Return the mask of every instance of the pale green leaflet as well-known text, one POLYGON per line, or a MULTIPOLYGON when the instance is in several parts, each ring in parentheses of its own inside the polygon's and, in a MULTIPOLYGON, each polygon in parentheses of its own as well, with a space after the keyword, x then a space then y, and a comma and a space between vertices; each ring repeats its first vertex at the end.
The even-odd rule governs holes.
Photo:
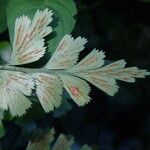
POLYGON ((34 87, 34 83, 32 78, 28 75, 24 73, 20 72, 8 71, 1 70, 0 75, 0 95, 1 97, 0 102, 0 106, 3 110, 7 110, 9 108, 12 115, 14 116, 18 115, 19 116, 23 115, 30 106, 31 108, 31 103, 27 98, 26 96, 30 96, 33 88, 34 87))
POLYGON ((17 65, 22 65, 37 61, 45 54, 46 49, 44 39, 45 36, 49 35, 52 31, 50 24, 52 21, 52 16, 53 14, 50 10, 46 9, 42 11, 38 10, 37 11, 34 16, 32 22, 29 17, 24 15, 16 19, 14 33, 14 39, 12 49, 11 59, 7 66, 8 70, 4 68, 0 71, 0 108, 4 110, 9 110, 13 116, 20 116, 26 113, 26 110, 31 107, 31 101, 25 96, 31 96, 33 89, 35 89, 36 94, 45 112, 49 112, 53 110, 61 105, 61 101, 63 88, 68 92, 77 105, 82 106, 90 102, 91 98, 89 97, 90 87, 87 82, 87 81, 91 83, 101 90, 108 94, 112 96, 117 93, 119 88, 116 82, 118 80, 129 82, 135 82, 135 78, 143 78, 147 75, 150 75, 150 73, 145 70, 140 70, 136 67, 131 67, 125 68, 126 63, 125 60, 120 60, 111 64, 105 65, 105 53, 101 51, 95 49, 88 55, 77 64, 79 54, 84 48, 87 41, 85 38, 80 37, 74 38, 70 35, 65 35, 59 44, 56 50, 51 58, 43 68, 41 68, 41 72, 35 72, 29 73, 21 70, 21 67, 17 67, 18 69, 17 71, 10 68, 17 65))

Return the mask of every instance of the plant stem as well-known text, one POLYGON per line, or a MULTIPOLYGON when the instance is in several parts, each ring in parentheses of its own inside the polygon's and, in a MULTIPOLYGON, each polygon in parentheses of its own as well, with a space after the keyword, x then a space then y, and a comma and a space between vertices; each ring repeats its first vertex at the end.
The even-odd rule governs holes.
POLYGON ((57 72, 61 72, 62 73, 64 69, 52 69, 38 68, 27 68, 15 66, 4 65, 0 65, 0 70, 12 71, 16 71, 21 72, 32 74, 33 73, 42 73, 55 74, 57 72))

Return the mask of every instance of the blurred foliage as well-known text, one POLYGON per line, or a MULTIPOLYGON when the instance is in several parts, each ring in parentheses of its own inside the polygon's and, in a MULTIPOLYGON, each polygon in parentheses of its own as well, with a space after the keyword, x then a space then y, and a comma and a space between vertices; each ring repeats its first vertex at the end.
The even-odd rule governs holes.
MULTIPOLYGON (((65 136, 64 134, 60 134, 55 142, 54 141, 54 136, 55 132, 53 128, 51 130, 47 130, 47 132, 43 131, 45 130, 39 129, 35 131, 34 130, 34 134, 36 132, 36 136, 34 135, 34 139, 33 137, 31 141, 29 141, 29 142, 26 150, 72 150, 72 146, 75 142, 73 137, 71 136, 65 136)), ((91 149, 88 145, 84 145, 80 150, 91 150, 91 149)))
POLYGON ((0 21, 0 33, 4 32, 5 31, 7 27, 6 22, 6 12, 7 4, 8 0, 1 0, 0 3, 0 16, 1 14, 0 21))
POLYGON ((0 43, 0 64, 4 64, 9 61, 9 58, 11 50, 10 43, 7 41, 3 41, 1 42, 0 43))
MULTIPOLYGON (((150 95, 150 91, 149 89, 150 81, 148 77, 147 79, 139 81, 134 85, 128 85, 122 82, 119 93, 113 98, 107 96, 92 86, 93 91, 91 94, 92 99, 91 103, 83 108, 79 108, 74 105, 66 93, 63 96, 64 98, 62 106, 54 111, 53 113, 45 114, 35 98, 30 99, 35 103, 33 108, 24 116, 20 118, 16 118, 12 119, 9 112, 5 112, 1 122, 0 128, 1 144, 2 150, 22 150, 26 148, 33 132, 38 130, 40 128, 42 129, 54 127, 56 131, 57 138, 61 133, 74 135, 76 142, 72 146, 72 150, 79 150, 84 143, 86 143, 91 146, 92 144, 92 149, 97 150, 150 150, 150 103, 149 99, 150 95), (4 135, 4 130, 5 128, 5 137, 4 135)), ((149 0, 92 0, 75 0, 78 11, 76 18, 77 23, 73 32, 74 36, 80 35, 86 37, 89 41, 87 48, 80 56, 82 58, 95 47, 102 49, 106 52, 108 59, 112 61, 125 58, 131 66, 136 65, 142 68, 146 68, 150 71, 150 21, 149 17, 150 11, 150 5, 149 0)), ((0 3, 0 16, 0 34, 0 41, 9 41, 9 36, 8 31, 2 32, 6 29, 6 22, 5 13, 7 16, 7 21, 11 39, 13 39, 14 18, 23 13, 30 15, 32 17, 37 8, 42 9, 46 7, 52 8, 56 14, 54 17, 56 21, 52 23, 55 33, 47 39, 53 39, 48 43, 50 52, 54 51, 57 43, 64 34, 72 31, 75 21, 73 17, 76 13, 76 8, 72 0, 67 0, 40 0, 10 0, 7 9, 7 13, 5 12, 7 1, 1 0, 0 3), (1 1, 6 3, 1 5, 1 1)), ((6 48, 9 53, 10 45, 6 42, 0 42, 0 64, 5 63, 4 59, 6 48)), ((86 150, 83 146, 82 150, 86 150)), ((36 134, 36 137, 41 134, 36 134)))
POLYGON ((4 116, 4 114, 2 110, 0 110, 0 138, 4 136, 5 135, 5 131, 4 126, 2 120, 4 116))

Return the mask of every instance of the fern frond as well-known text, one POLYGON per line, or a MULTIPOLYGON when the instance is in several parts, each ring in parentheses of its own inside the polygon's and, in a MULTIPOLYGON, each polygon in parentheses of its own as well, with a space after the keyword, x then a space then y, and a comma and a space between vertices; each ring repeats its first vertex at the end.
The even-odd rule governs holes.
MULTIPOLYGON (((104 66, 100 65, 100 67, 96 67, 98 66, 100 62, 102 62, 101 64, 104 64, 104 59, 103 61, 104 55, 99 62, 96 59, 93 63, 93 61, 91 61, 99 55, 93 51, 90 53, 94 56, 90 58, 92 59, 88 59, 90 54, 86 57, 80 62, 76 65, 70 69, 67 70, 67 72, 71 73, 71 74, 79 77, 84 79, 88 81, 92 84, 96 86, 98 88, 111 96, 113 96, 117 93, 119 88, 117 85, 116 80, 119 80, 127 82, 135 82, 135 79, 138 78, 143 78, 148 75, 150 75, 150 72, 146 71, 148 70, 140 70, 139 68, 135 67, 129 67, 125 68, 126 63, 125 60, 120 60, 109 64, 104 66), (83 60, 89 60, 84 62, 84 69, 81 64, 82 64, 83 60), (94 66, 89 69, 89 65, 93 66, 92 65, 92 64, 96 64, 94 66), (86 67, 87 65, 87 69, 86 67)), ((99 54, 100 56, 102 52, 100 50, 99 54)))
POLYGON ((24 15, 22 17, 16 18, 15 24, 14 35, 13 47, 12 51, 11 60, 9 64, 12 65, 20 65, 30 63, 38 60, 44 55, 46 48, 45 46, 44 48, 44 37, 51 33, 52 32, 52 28, 48 25, 51 23, 52 19, 52 15, 53 13, 47 9, 43 10, 45 11, 41 11, 37 10, 37 11, 32 21, 31 21, 29 17, 24 15))
POLYGON ((35 82, 36 86, 36 93, 42 106, 46 113, 47 112, 54 110, 54 108, 58 108, 61 104, 62 87, 62 85, 58 77, 57 76, 43 73, 35 73, 37 74, 32 74, 32 76, 35 82))
POLYGON ((0 73, 0 96, 1 94, 0 107, 4 110, 9 109, 13 116, 22 116, 31 105, 31 103, 26 96, 30 96, 34 88, 41 104, 45 112, 49 112, 57 108, 61 105, 61 100, 63 87, 68 92, 77 105, 82 106, 90 102, 91 98, 89 97, 89 93, 91 89, 87 82, 87 81, 94 85, 98 88, 106 93, 111 96, 114 96, 118 91, 119 87, 117 84, 117 80, 134 83, 137 78, 143 78, 150 74, 147 70, 141 70, 136 67, 125 67, 126 63, 125 60, 121 60, 105 65, 105 52, 95 49, 88 55, 84 59, 77 63, 79 54, 85 47, 87 40, 81 37, 74 38, 70 35, 65 35, 60 42, 56 50, 50 59, 44 67, 39 69, 26 68, 16 67, 12 65, 21 65, 30 63, 39 60, 45 53, 46 48, 44 41, 44 37, 51 33, 53 29, 49 25, 52 20, 52 11, 46 9, 42 11, 38 10, 35 14, 32 21, 28 16, 24 15, 16 19, 14 33, 14 37, 12 53, 11 58, 9 65, 3 66, 0 67, 1 72, 0 73))
POLYGON ((31 107, 31 103, 26 96, 32 95, 31 94, 32 90, 34 87, 34 83, 32 79, 29 75, 26 74, 21 72, 7 71, 1 71, 0 74, 0 93, 1 97, 0 102, 0 108, 4 109, 2 110, 6 110, 9 108, 10 111, 13 116, 21 116, 27 112, 25 111, 31 107))
POLYGON ((65 35, 60 42, 56 50, 49 61, 48 62, 45 67, 47 69, 66 69, 71 67, 75 65, 78 59, 78 57, 79 53, 83 50, 85 46, 84 46, 87 42, 88 41, 84 38, 79 37, 75 39, 70 35, 65 35))

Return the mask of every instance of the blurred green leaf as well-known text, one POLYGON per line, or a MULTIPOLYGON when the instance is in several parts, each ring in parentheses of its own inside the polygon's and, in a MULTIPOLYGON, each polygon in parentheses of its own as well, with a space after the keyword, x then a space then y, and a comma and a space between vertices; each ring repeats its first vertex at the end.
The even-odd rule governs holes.
POLYGON ((0 51, 4 49, 9 46, 10 46, 9 42, 5 41, 1 41, 3 42, 0 42, 0 51))
POLYGON ((40 131, 36 133, 36 136, 34 140, 29 141, 28 145, 26 150, 49 150, 50 148, 50 144, 54 139, 54 134, 55 132, 53 128, 51 130, 47 131, 47 133, 42 133, 42 131, 43 130, 38 130, 36 131, 40 131), (41 136, 41 132, 42 134, 41 136))
POLYGON ((4 116, 4 113, 1 109, 0 112, 0 138, 4 136, 5 132, 5 131, 2 120, 4 116))
POLYGON ((56 19, 57 17, 58 18, 58 22, 56 22, 57 20, 57 19, 54 20, 55 25, 57 23, 58 24, 54 30, 54 34, 56 35, 52 35, 56 37, 53 38, 53 36, 52 39, 48 41, 49 46, 49 50, 50 52, 54 52, 58 44, 64 35, 72 32, 73 29, 75 24, 74 16, 75 16, 77 12, 76 7, 73 1, 74 0, 49 0, 49 1, 48 5, 52 7, 53 8, 55 13, 56 13, 56 19))
POLYGON ((10 114, 9 110, 8 110, 4 112, 4 120, 11 121, 13 120, 13 116, 10 114))
POLYGON ((65 34, 69 33, 73 30, 75 22, 74 17, 74 16, 76 13, 76 7, 74 2, 72 1, 74 0, 10 0, 8 4, 7 13, 7 23, 8 25, 11 42, 12 44, 14 32, 14 25, 16 17, 22 16, 24 14, 28 15, 32 19, 34 15, 37 10, 37 9, 41 9, 48 8, 53 10, 54 14, 53 19, 54 17, 54 19, 51 25, 54 29, 53 31, 54 31, 49 37, 49 42, 48 40, 49 47, 49 51, 52 52, 54 51, 57 45, 60 40, 65 34))
MULTIPOLYGON (((72 136, 67 136, 63 134, 60 134, 56 140, 54 138, 55 131, 52 127, 52 129, 47 128, 45 129, 40 128, 33 130, 31 135, 30 140, 26 149, 27 150, 71 150, 73 145, 75 141, 74 142, 74 137, 72 136)), ((89 146, 85 144, 80 150, 92 150, 89 146)))
POLYGON ((8 0, 0 0, 0 33, 4 32, 5 31, 7 27, 6 22, 6 11, 8 0))
POLYGON ((0 64, 4 64, 9 61, 10 57, 11 47, 10 48, 10 43, 6 41, 2 41, 1 43, 0 41, 0 64))
POLYGON ((92 150, 88 145, 84 145, 81 149, 82 150, 92 150))
POLYGON ((57 140, 52 149, 53 150, 61 150, 59 149, 64 150, 71 150, 71 145, 73 144, 74 140, 74 138, 72 137, 68 137, 63 134, 60 134, 57 140))
POLYGON ((4 136, 5 134, 5 132, 2 120, 0 120, 0 138, 4 136))
POLYGON ((3 110, 0 109, 0 119, 3 119, 4 118, 4 114, 3 110))

